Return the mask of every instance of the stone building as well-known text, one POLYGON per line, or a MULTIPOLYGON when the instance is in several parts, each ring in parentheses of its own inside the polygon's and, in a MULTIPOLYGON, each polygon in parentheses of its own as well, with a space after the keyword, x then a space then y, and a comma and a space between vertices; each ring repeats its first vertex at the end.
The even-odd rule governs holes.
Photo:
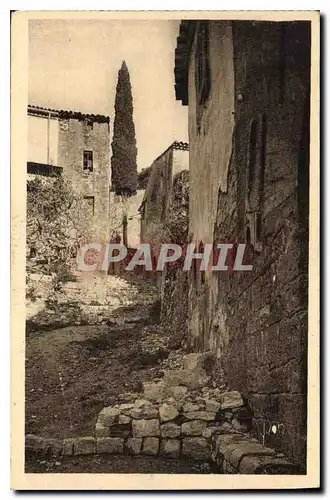
POLYGON ((237 272, 191 272, 189 278, 189 341, 191 348, 202 351, 211 350, 216 354, 218 375, 229 388, 240 391, 252 410, 254 430, 262 442, 275 446, 290 456, 299 464, 305 464, 306 448, 307 310, 308 256, 310 40, 310 22, 182 21, 175 56, 175 82, 176 98, 189 108, 190 232, 195 245, 224 242, 234 244, 226 263, 231 263, 238 242, 246 242, 250 251, 248 261, 253 271, 237 272))
POLYGON ((58 110, 29 105, 27 110, 28 114, 28 148, 27 169, 28 175, 52 176, 61 175, 72 183, 73 188, 82 198, 82 208, 81 219, 88 233, 98 242, 107 242, 109 238, 109 201, 110 195, 109 170, 110 148, 109 144, 110 120, 108 116, 88 114, 83 114, 79 112, 58 110))
POLYGON ((124 243, 125 238, 127 239, 127 246, 132 249, 138 247, 140 243, 140 217, 139 208, 143 199, 145 191, 144 189, 137 189, 137 193, 133 195, 125 200, 120 195, 116 195, 114 191, 110 190, 110 238, 113 234, 117 234, 120 238, 121 243, 124 243), (126 232, 126 236, 124 237, 124 231, 126 232))
POLYGON ((158 243, 165 237, 162 230, 163 224, 170 206, 172 195, 173 178, 181 172, 189 170, 189 147, 187 143, 179 142, 175 141, 158 157, 153 162, 148 173, 148 179, 146 184, 145 193, 139 210, 141 214, 141 242, 158 243))

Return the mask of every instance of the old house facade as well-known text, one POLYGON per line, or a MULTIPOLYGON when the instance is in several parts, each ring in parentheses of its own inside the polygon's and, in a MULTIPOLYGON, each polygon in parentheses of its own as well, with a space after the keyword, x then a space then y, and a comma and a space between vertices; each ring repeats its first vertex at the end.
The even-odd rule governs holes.
POLYGON ((299 464, 305 464, 306 450, 308 230, 310 32, 310 24, 305 22, 182 21, 175 56, 175 78, 176 98, 189 107, 189 163, 190 181, 189 230, 196 245, 223 242, 232 244, 227 264, 234 255, 237 242, 246 242, 250 251, 248 263, 252 265, 252 271, 189 273, 188 341, 192 349, 203 351, 210 350, 216 354, 218 375, 229 388, 240 391, 252 410, 254 430, 262 442, 271 444, 289 455, 299 464))
POLYGON ((108 116, 88 114, 78 112, 49 109, 30 105, 27 110, 28 114, 28 154, 27 169, 28 175, 50 176, 61 175, 72 183, 72 187, 82 198, 81 220, 86 228, 86 233, 99 242, 107 242, 109 238, 109 200, 110 196, 109 177, 109 147, 110 120, 108 116))

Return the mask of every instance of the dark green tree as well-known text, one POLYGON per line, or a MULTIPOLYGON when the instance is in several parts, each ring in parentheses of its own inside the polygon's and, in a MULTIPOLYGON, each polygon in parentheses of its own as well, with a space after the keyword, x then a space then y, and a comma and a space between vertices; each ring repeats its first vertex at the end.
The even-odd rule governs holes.
POLYGON ((132 93, 129 72, 126 64, 124 60, 118 73, 118 79, 116 91, 114 128, 112 144, 112 155, 111 159, 112 179, 112 185, 116 194, 124 197, 128 197, 134 195, 137 189, 137 162, 136 164, 137 151, 135 133, 135 128, 133 118, 133 104, 132 93))

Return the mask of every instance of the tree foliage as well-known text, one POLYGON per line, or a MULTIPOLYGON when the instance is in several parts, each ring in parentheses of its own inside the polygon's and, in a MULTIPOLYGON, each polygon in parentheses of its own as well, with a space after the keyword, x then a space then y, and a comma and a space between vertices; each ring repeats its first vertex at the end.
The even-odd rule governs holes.
POLYGON ((83 211, 81 197, 75 193, 70 183, 60 177, 55 179, 41 179, 29 180, 27 184, 27 241, 28 259, 33 257, 39 269, 48 274, 55 273, 64 273, 70 269, 70 264, 80 245, 89 241, 89 236, 86 232, 81 215, 83 211))
POLYGON ((133 118, 133 103, 131 86, 129 72, 124 60, 118 74, 118 79, 116 91, 114 128, 112 144, 112 155, 111 159, 112 177, 112 185, 117 195, 130 196, 136 193, 137 187, 137 165, 136 161, 137 153, 135 133, 135 128, 133 118))

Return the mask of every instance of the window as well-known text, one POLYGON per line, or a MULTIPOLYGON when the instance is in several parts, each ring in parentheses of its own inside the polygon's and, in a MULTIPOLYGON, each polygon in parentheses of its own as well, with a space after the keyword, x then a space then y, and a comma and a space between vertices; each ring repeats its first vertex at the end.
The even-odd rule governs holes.
POLYGON ((85 122, 85 127, 87 131, 92 131, 93 129, 93 121, 90 119, 86 119, 85 122))
POLYGON ((252 121, 250 129, 247 176, 247 189, 245 217, 246 221, 246 242, 252 244, 257 251, 260 251, 262 247, 261 241, 262 231, 262 216, 264 200, 264 183, 266 159, 267 137, 267 117, 263 115, 261 121, 261 128, 257 120, 252 121))
POLYGON ((249 149, 248 166, 248 191, 249 205, 252 210, 255 205, 255 198, 254 194, 256 186, 256 170, 257 148, 257 121, 253 120, 251 124, 250 131, 249 149))
POLYGON ((89 172, 87 171, 92 172, 93 170, 93 151, 84 151, 83 154, 83 170, 89 172))
POLYGON ((203 104, 209 96, 210 88, 209 54, 209 36, 208 21, 198 22, 197 33, 196 60, 196 67, 195 71, 196 83, 197 105, 203 104))
POLYGON ((208 21, 199 21, 197 29, 197 40, 195 62, 195 75, 196 97, 196 113, 197 129, 199 133, 200 131, 201 120, 204 104, 209 96, 210 90, 210 79, 209 56, 209 36, 208 21))
POLYGON ((287 48, 286 43, 286 30, 287 24, 283 22, 284 23, 280 23, 280 35, 279 58, 279 101, 281 105, 284 103, 285 93, 285 80, 287 48))
POLYGON ((95 201, 94 196, 87 196, 83 197, 83 208, 84 216, 86 217, 90 217, 94 216, 95 205, 95 201))

